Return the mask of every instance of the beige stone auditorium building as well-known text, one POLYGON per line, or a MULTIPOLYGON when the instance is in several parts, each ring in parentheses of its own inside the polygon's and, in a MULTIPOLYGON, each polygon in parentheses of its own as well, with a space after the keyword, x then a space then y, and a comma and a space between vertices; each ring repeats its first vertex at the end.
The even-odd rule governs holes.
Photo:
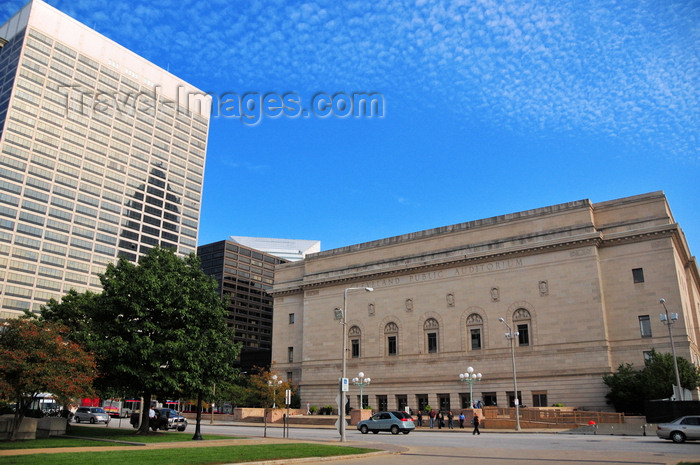
MULTIPOLYGON (((513 406, 514 398, 512 359, 506 324, 513 328, 514 357, 520 406, 550 406, 555 403, 595 410, 609 410, 602 375, 615 371, 622 362, 642 367, 647 351, 671 352, 668 329, 660 320, 663 297, 670 312, 680 315, 672 328, 677 355, 700 365, 698 345, 700 321, 700 279, 697 265, 662 191, 599 203, 583 200, 422 231, 312 254, 302 261, 277 266, 274 287, 273 370, 299 386, 303 405, 335 405, 341 371, 343 324, 334 318, 334 309, 343 307, 344 293, 348 289, 345 312, 347 377, 352 379, 361 372, 372 381, 363 390, 364 404, 378 409, 426 406, 457 409, 469 406, 469 385, 458 378, 470 366, 483 377, 472 385, 474 397, 486 405, 513 406)), ((350 407, 359 407, 359 388, 351 383, 347 394, 350 407)))

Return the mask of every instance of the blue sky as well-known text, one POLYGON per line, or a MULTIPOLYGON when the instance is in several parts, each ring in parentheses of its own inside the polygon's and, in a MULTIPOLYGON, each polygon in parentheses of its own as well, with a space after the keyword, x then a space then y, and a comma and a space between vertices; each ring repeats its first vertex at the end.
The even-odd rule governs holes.
MULTIPOLYGON (((305 108, 317 93, 378 93, 384 98, 383 117, 295 116, 264 117, 254 126, 232 117, 211 120, 199 243, 203 244, 239 235, 322 240, 323 250, 441 226, 587 198, 597 202, 663 189, 694 253, 700 251, 699 185, 700 143, 700 1, 538 1, 524 0, 414 1, 196 1, 106 2, 99 0, 49 0, 52 5, 203 90, 214 92, 297 94, 305 108)), ((23 5, 24 1, 9 0, 0 5, 0 23, 23 5)))

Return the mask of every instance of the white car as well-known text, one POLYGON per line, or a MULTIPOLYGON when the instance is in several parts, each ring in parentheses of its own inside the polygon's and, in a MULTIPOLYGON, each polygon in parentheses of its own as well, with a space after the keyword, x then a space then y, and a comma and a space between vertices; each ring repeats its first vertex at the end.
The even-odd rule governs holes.
POLYGON ((670 439, 677 443, 681 443, 687 440, 695 440, 700 439, 700 416, 696 415, 687 416, 681 417, 671 422, 658 424, 656 432, 657 436, 662 439, 670 439))
POLYGON ((81 407, 77 409, 74 415, 74 421, 77 423, 84 421, 94 424, 94 423, 103 422, 106 424, 110 422, 110 416, 102 408, 98 407, 81 407))

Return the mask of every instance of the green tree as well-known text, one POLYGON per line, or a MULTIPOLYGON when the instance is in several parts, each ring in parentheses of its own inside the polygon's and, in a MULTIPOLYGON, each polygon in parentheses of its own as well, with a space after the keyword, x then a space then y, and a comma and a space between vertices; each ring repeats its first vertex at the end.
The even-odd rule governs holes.
MULTIPOLYGON (((233 332, 225 325, 226 307, 217 290, 217 282, 202 272, 198 258, 193 254, 183 258, 176 256, 172 250, 155 247, 135 265, 123 258, 115 265, 110 263, 101 278, 103 292, 94 296, 69 293, 60 303, 50 302, 42 312, 43 318, 66 322, 76 331, 75 340, 84 342, 96 355, 101 373, 96 386, 103 392, 126 392, 143 395, 147 406, 154 394, 163 397, 182 397, 207 394, 216 382, 223 382, 234 376, 233 362, 238 358, 239 346, 233 343, 233 332)), ((143 408, 139 433, 148 433, 148 408, 143 408)))
POLYGON ((637 414, 642 412, 645 396, 643 391, 644 387, 641 381, 641 372, 634 369, 633 365, 626 363, 619 366, 616 373, 605 375, 603 380, 610 390, 606 395, 607 403, 613 405, 616 411, 632 414, 637 414))
MULTIPOLYGON (((660 353, 652 350, 645 362, 645 367, 642 373, 642 377, 641 381, 646 388, 646 398, 650 400, 655 399, 670 398, 673 394, 673 386, 675 383, 675 373, 673 361, 673 355, 670 353, 660 353)), ((682 387, 691 390, 695 389, 700 383, 700 371, 687 360, 681 357, 677 357, 677 362, 680 381, 682 387)))
POLYGON ((271 377, 275 374, 267 370, 262 372, 253 374, 248 377, 248 400, 250 406, 267 408, 275 405, 281 408, 285 405, 285 393, 287 389, 292 389, 291 384, 279 377, 275 380, 271 377))
MULTIPOLYGON (((631 414, 639 414, 643 413, 645 401, 671 397, 673 393, 672 387, 675 382, 675 373, 673 365, 673 356, 669 353, 658 353, 653 349, 646 360, 644 370, 635 370, 632 364, 621 364, 616 373, 605 375, 603 380, 610 390, 606 395, 607 402, 615 407, 616 411, 631 414)), ((682 387, 691 390, 695 389, 700 383, 700 370, 682 357, 677 357, 677 363, 682 387)))
POLYGON ((69 398, 89 394, 92 389, 92 382, 96 375, 96 366, 94 357, 82 349, 78 344, 67 339, 65 335, 68 329, 57 323, 40 321, 35 318, 24 317, 3 322, 0 328, 0 397, 10 399, 17 404, 11 428, 11 440, 16 439, 16 433, 25 415, 42 392, 50 392, 63 403, 67 403, 69 398))

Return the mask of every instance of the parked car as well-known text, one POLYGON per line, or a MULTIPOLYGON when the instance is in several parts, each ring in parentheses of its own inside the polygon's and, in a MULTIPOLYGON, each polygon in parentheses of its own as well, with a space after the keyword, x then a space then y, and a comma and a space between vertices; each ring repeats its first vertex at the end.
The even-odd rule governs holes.
MULTIPOLYGON (((185 431, 188 424, 187 419, 176 411, 169 408, 156 408, 154 410, 156 416, 152 419, 149 420, 149 426, 153 431, 162 430, 166 431, 172 429, 176 429, 179 431, 185 431)), ((133 412, 130 418, 130 422, 134 428, 138 428, 140 420, 140 412, 133 412)))
POLYGON ((169 408, 158 408, 160 409, 155 409, 157 417, 156 418, 155 423, 152 427, 153 430, 161 429, 162 430, 177 429, 177 431, 185 431, 188 424, 187 419, 176 411, 169 408))
POLYGON ((375 434, 381 431, 390 432, 395 435, 401 432, 408 435, 415 427, 412 417, 407 413, 400 411, 389 411, 387 412, 379 412, 375 414, 367 420, 363 420, 357 424, 357 428, 362 434, 366 434, 370 431, 375 434))
POLYGON ((103 423, 108 424, 110 420, 110 416, 100 407, 81 407, 77 409, 74 415, 74 422, 79 423, 82 421, 86 421, 92 424, 100 422, 105 422, 103 423))
POLYGON ((677 443, 681 443, 687 440, 695 440, 700 439, 700 415, 694 415, 681 417, 671 422, 658 424, 657 427, 656 433, 659 438, 668 440, 672 440, 677 443))

